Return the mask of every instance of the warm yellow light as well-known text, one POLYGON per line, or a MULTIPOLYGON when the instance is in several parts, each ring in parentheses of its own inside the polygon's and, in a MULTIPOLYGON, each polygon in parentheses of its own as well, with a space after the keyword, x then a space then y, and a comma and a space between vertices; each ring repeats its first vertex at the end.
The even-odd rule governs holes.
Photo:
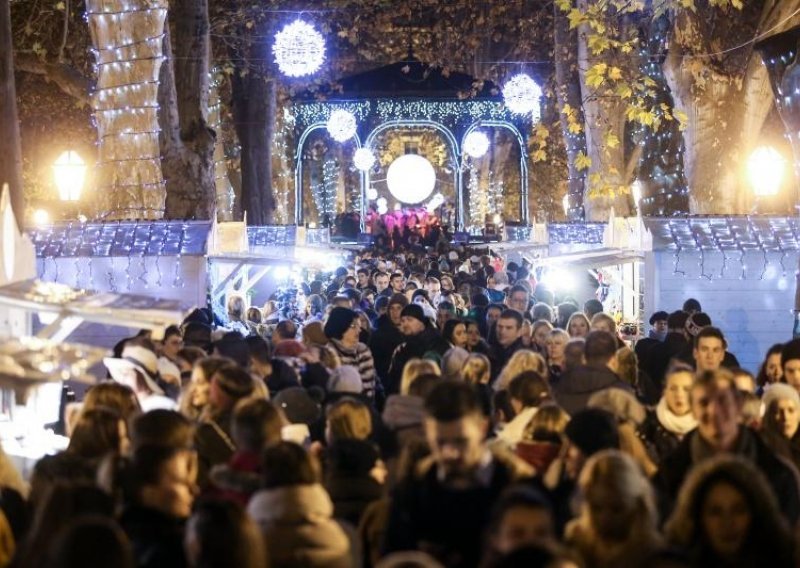
POLYGON ((569 211, 569 195, 565 194, 562 200, 562 204, 565 215, 568 215, 569 211))
POLYGON ((784 175, 786 163, 785 159, 774 148, 765 146, 755 149, 747 160, 747 174, 756 196, 762 197, 775 195, 779 189, 784 175))
POLYGON ((493 220, 494 224, 498 225, 500 224, 502 219, 500 215, 499 214, 495 214, 493 218, 493 220))
POLYGON ((81 192, 84 183, 86 171, 86 164, 76 152, 72 151, 65 151, 58 157, 53 166, 55 182, 59 192, 59 196, 62 201, 76 201, 80 199, 81 192))
POLYGON ((37 209, 33 214, 33 218, 34 224, 39 225, 45 225, 49 224, 50 218, 49 213, 45 210, 41 209, 37 209))

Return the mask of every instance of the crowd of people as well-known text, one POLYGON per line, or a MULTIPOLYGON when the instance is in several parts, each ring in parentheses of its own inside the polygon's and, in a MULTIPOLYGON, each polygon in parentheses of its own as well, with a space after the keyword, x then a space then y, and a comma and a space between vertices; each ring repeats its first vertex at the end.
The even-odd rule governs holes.
POLYGON ((535 270, 462 248, 428 248, 385 257, 369 249, 329 276, 304 283, 288 302, 279 293, 261 310, 237 296, 229 297, 225 325, 216 330, 209 310, 199 310, 157 341, 146 333, 121 341, 106 362, 110 377, 90 388, 75 415, 68 416, 69 448, 37 462, 28 486, 6 462, 0 473, 0 564, 22 567, 277 567, 448 566, 613 567, 798 566, 796 535, 800 514, 800 339, 771 347, 757 376, 740 368, 721 331, 693 299, 674 311, 652 313, 649 334, 630 347, 620 336, 616 321, 595 298, 581 303, 535 282, 535 270))

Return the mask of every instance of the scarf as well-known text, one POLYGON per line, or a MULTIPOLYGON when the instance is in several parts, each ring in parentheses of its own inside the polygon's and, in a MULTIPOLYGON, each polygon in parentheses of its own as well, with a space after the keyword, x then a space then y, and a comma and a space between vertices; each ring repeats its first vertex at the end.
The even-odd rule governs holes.
POLYGON ((659 423, 668 431, 680 437, 682 437, 697 426, 697 422, 691 412, 681 416, 675 415, 668 407, 664 396, 659 401, 656 407, 656 413, 659 423))

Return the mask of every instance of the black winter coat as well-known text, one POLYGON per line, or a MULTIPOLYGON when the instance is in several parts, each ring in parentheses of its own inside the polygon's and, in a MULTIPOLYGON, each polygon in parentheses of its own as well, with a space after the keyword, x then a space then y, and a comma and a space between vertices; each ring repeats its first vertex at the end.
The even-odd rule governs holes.
POLYGON ((390 318, 386 313, 378 318, 375 331, 372 335, 369 343, 369 347, 372 352, 374 361, 375 369, 377 375, 381 381, 385 381, 388 376, 389 369, 391 364, 392 355, 397 347, 405 341, 405 337, 397 326, 392 323, 390 318))
POLYGON ((408 361, 415 358, 423 358, 428 352, 434 352, 441 357, 450 347, 449 343, 442 338, 438 331, 433 328, 429 327, 419 334, 408 337, 405 342, 398 347, 393 354, 387 381, 384 386, 387 395, 399 393, 403 369, 408 361))
POLYGON ((120 519, 120 525, 128 537, 132 545, 136 566, 140 568, 160 568, 169 567, 182 568, 187 565, 183 547, 184 521, 166 515, 153 509, 137 506, 131 506, 124 510, 120 519))
POLYGON ((558 404, 571 416, 577 412, 586 408, 590 397, 595 393, 608 388, 620 388, 633 393, 632 386, 620 380, 616 374, 606 367, 596 367, 585 365, 581 365, 562 375, 554 387, 554 395, 558 404))

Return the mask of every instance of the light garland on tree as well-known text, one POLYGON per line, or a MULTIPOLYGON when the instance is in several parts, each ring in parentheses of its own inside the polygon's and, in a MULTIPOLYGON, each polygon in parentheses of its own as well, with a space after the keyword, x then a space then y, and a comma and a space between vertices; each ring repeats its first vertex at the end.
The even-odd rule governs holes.
POLYGON ((164 213, 165 187, 160 164, 158 113, 158 78, 164 56, 162 50, 167 4, 164 0, 88 0, 87 15, 96 60, 97 86, 92 98, 95 122, 98 132, 98 159, 95 176, 101 215, 108 219, 158 219, 164 213))
POLYGON ((336 198, 338 186, 339 168, 335 160, 329 159, 323 163, 322 176, 322 181, 317 183, 312 190, 320 221, 323 226, 329 226, 333 223, 336 212, 336 198))
POLYGON ((466 137, 463 144, 463 149, 464 153, 473 158, 481 158, 487 153, 490 143, 489 139, 483 131, 473 130, 466 137))
POLYGON ((470 223, 469 232, 472 234, 480 234, 485 224, 485 219, 488 205, 486 192, 480 190, 477 168, 471 161, 468 166, 469 176, 467 187, 469 194, 469 213, 470 223))
POLYGON ((369 171, 376 164, 376 157, 371 149, 365 147, 363 148, 359 148, 354 152, 353 161, 356 168, 360 171, 369 171))
POLYGON ((221 129, 222 128, 221 103, 219 94, 220 80, 220 73, 215 70, 210 73, 210 85, 208 117, 207 121, 210 127, 215 130, 216 134, 213 157, 214 163, 215 197, 217 216, 218 221, 233 221, 233 209, 235 202, 235 193, 228 177, 227 162, 221 129))
POLYGON ((520 114, 526 114, 530 113, 534 123, 538 122, 540 117, 540 99, 542 95, 542 91, 538 84, 529 76, 525 74, 517 74, 510 79, 503 87, 503 95, 505 104, 513 113, 520 114))
POLYGON ((277 64, 281 72, 290 77, 300 77, 310 75, 318 71, 324 62, 325 56, 325 42, 321 34, 311 25, 301 20, 297 20, 285 26, 276 34, 272 50, 277 64))
POLYGON ((344 142, 350 139, 356 134, 357 125, 356 116, 351 112, 344 109, 335 109, 330 115, 326 123, 327 130, 331 137, 338 142, 344 142))

